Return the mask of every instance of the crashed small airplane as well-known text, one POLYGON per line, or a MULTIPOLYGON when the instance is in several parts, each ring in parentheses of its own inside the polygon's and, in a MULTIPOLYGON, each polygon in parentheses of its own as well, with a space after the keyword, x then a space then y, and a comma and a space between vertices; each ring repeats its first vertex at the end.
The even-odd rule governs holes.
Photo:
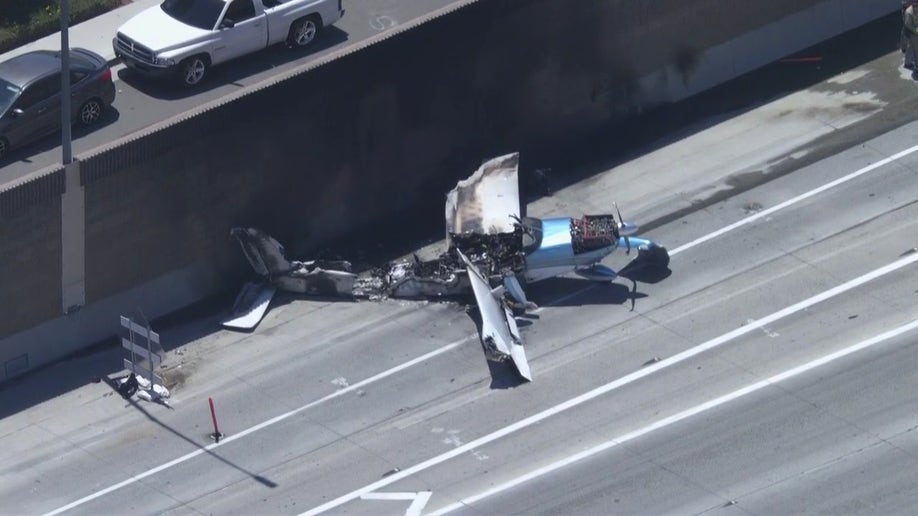
POLYGON ((232 228, 231 233, 239 242, 247 259, 261 279, 246 284, 236 299, 231 316, 221 324, 230 329, 251 330, 259 323, 277 289, 316 296, 379 299, 387 298, 436 299, 465 296, 472 290, 482 321, 480 337, 487 359, 500 362, 510 359, 522 377, 531 381, 532 377, 514 316, 514 309, 533 308, 521 285, 572 272, 590 281, 611 282, 618 276, 616 272, 599 262, 621 246, 629 252, 634 246, 645 266, 666 269, 670 256, 665 248, 649 240, 634 236, 639 227, 611 214, 550 218, 521 217, 518 180, 519 154, 515 153, 489 160, 446 195, 446 231, 448 250, 432 261, 415 259, 391 263, 387 267, 356 274, 348 261, 315 260, 304 262, 287 260, 282 245, 262 231, 254 228, 232 228))

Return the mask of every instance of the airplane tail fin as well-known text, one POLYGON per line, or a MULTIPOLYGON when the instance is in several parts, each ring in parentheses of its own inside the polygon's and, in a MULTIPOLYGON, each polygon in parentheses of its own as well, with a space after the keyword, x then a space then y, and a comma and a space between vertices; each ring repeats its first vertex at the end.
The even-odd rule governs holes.
POLYGON ((229 315, 221 324, 226 328, 238 330, 253 330, 262 319, 276 291, 275 287, 266 281, 256 281, 245 284, 236 299, 229 315))
POLYGON ((238 240, 248 261, 259 276, 268 277, 289 272, 292 268, 290 261, 286 258, 283 246, 276 240, 263 231, 253 228, 237 228, 231 229, 230 234, 238 240))

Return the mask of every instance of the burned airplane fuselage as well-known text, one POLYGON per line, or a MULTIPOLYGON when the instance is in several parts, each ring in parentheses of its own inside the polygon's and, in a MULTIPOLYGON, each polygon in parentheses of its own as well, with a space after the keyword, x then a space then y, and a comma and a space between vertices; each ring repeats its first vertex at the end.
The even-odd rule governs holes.
POLYGON ((522 221, 527 237, 532 240, 527 245, 525 276, 526 282, 535 282, 597 263, 614 250, 618 244, 619 238, 618 224, 612 215, 588 215, 581 218, 564 217, 540 219, 527 218, 522 221))

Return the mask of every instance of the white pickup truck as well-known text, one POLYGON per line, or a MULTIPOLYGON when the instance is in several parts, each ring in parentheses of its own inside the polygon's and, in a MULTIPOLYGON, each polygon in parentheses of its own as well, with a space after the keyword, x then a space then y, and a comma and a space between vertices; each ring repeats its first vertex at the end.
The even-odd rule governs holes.
POLYGON ((342 0, 164 0, 161 5, 147 9, 130 19, 120 27, 113 41, 114 53, 129 67, 148 75, 177 77, 185 86, 195 86, 203 80, 210 66, 257 51, 271 45, 284 42, 293 47, 306 47, 313 43, 323 28, 336 22, 344 15, 342 0))

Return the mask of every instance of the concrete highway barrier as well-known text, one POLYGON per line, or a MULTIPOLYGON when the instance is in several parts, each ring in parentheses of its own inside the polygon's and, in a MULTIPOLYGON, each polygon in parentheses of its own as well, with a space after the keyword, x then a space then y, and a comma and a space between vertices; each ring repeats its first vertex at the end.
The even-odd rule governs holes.
POLYGON ((376 219, 406 212, 432 195, 437 198, 487 157, 518 150, 531 162, 548 159, 628 114, 682 99, 898 9, 899 0, 770 0, 764 3, 729 0, 592 1, 546 0, 466 0, 415 23, 396 27, 356 49, 349 48, 256 87, 83 155, 76 164, 0 190, 0 382, 114 334, 118 315, 141 308, 152 319, 225 289, 236 290, 247 269, 228 232, 235 225, 259 226, 283 241, 314 246, 376 219))

